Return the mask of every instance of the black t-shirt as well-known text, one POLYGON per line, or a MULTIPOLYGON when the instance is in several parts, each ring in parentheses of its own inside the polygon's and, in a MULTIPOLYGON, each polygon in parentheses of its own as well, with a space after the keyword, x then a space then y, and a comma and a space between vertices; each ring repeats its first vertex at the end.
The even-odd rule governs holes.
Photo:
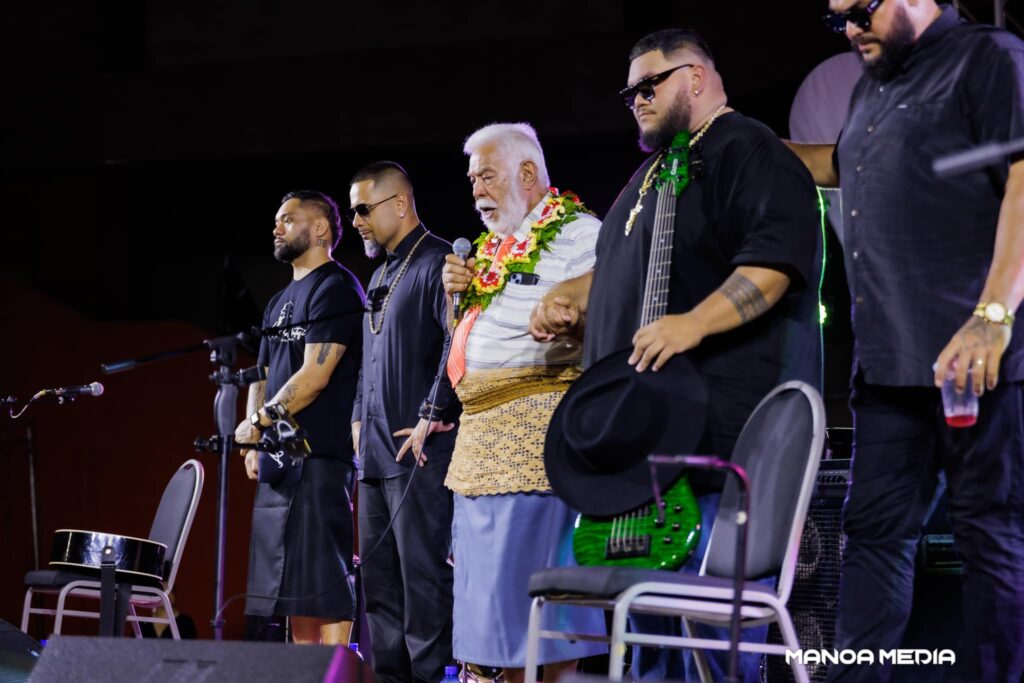
POLYGON ((268 369, 266 398, 271 399, 303 365, 306 344, 331 343, 346 345, 346 350, 336 367, 327 386, 310 405, 293 416, 306 433, 313 455, 353 458, 350 421, 357 384, 361 353, 361 328, 365 297, 361 285, 353 274, 335 261, 329 261, 297 281, 293 281, 270 301, 265 311, 263 323, 264 328, 304 323, 262 339, 259 354, 259 365, 268 369), (305 323, 333 316, 339 316, 320 322, 305 323))
MULTIPOLYGON (((768 127, 733 111, 720 117, 691 151, 691 165, 697 175, 677 198, 668 314, 686 313, 721 286, 738 265, 775 267, 791 277, 791 285, 782 299, 761 317, 736 329, 704 339, 691 357, 709 382, 727 384, 758 399, 784 380, 799 379, 821 388, 821 364, 818 289, 821 267, 821 228, 816 190, 807 170, 768 127)), ((603 223, 597 245, 597 256, 586 321, 584 352, 586 367, 614 351, 632 346, 632 337, 640 326, 644 291, 658 191, 649 191, 630 236, 623 234, 628 214, 636 202, 643 179, 654 160, 653 156, 639 169, 613 205, 603 223)))

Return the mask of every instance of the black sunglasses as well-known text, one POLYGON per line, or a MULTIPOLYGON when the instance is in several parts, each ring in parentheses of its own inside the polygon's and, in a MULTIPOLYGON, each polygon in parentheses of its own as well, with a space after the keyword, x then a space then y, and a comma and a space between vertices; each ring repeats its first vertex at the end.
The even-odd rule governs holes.
POLYGON ((371 204, 359 204, 347 210, 347 216, 350 222, 353 222, 357 214, 365 219, 369 216, 372 211, 378 206, 398 196, 397 193, 387 198, 371 204))
POLYGON ((884 0, 871 0, 868 5, 861 7, 856 7, 844 12, 829 12, 823 17, 823 21, 836 33, 843 33, 846 31, 847 23, 851 23, 858 27, 864 31, 870 30, 872 16, 884 0))
POLYGON ((634 108, 636 95, 640 95, 645 100, 649 102, 653 101, 655 94, 655 87, 662 83, 674 72, 680 69, 696 66, 690 63, 680 65, 659 73, 642 79, 633 85, 623 89, 618 93, 623 99, 626 106, 630 109, 634 108))

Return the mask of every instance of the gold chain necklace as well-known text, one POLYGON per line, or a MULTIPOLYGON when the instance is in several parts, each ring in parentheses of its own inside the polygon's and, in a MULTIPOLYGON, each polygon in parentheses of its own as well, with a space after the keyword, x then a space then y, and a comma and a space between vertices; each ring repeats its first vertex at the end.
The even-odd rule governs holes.
MULTIPOLYGON (((382 303, 379 322, 375 325, 374 318, 374 312, 370 310, 369 321, 370 331, 375 335, 380 334, 383 328, 383 322, 388 305, 398 283, 402 278, 406 271, 411 261, 411 259, 416 249, 426 236, 431 233, 425 231, 410 250, 403 262, 395 278, 391 284, 382 303)), ((385 262, 378 276, 375 288, 379 288, 383 281, 387 268, 387 263, 385 262)))
MULTIPOLYGON (((629 213, 624 232, 626 236, 630 234, 639 215, 643 208, 643 199, 651 188, 662 158, 663 152, 657 157, 645 176, 639 192, 638 200, 629 213)), ((728 105, 724 104, 718 108, 696 134, 689 140, 688 147, 692 148, 703 136, 726 107, 728 105)))

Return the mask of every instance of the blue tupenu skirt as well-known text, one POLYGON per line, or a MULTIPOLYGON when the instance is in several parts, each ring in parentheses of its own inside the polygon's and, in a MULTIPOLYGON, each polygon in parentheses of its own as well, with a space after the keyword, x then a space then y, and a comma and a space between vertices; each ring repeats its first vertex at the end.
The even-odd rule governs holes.
MULTIPOLYGON (((529 577, 535 572, 548 567, 575 565, 572 551, 571 534, 576 514, 554 495, 534 493, 467 497, 455 495, 453 528, 454 594, 453 652, 460 661, 491 667, 525 667, 528 622, 531 599, 528 594, 529 577)), ((604 615, 600 610, 547 605, 543 610, 542 629, 606 634, 604 615)), ((541 639, 538 659, 541 664, 576 659, 606 652, 608 647, 603 643, 541 639)))

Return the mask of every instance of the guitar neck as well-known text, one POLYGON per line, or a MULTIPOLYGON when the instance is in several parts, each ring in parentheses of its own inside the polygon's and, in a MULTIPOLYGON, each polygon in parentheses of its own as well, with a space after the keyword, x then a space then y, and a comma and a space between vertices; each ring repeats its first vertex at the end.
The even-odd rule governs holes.
POLYGON ((654 227, 651 242, 642 308, 641 327, 646 326, 664 316, 667 311, 671 269, 675 217, 676 197, 670 184, 664 184, 658 190, 654 227))

